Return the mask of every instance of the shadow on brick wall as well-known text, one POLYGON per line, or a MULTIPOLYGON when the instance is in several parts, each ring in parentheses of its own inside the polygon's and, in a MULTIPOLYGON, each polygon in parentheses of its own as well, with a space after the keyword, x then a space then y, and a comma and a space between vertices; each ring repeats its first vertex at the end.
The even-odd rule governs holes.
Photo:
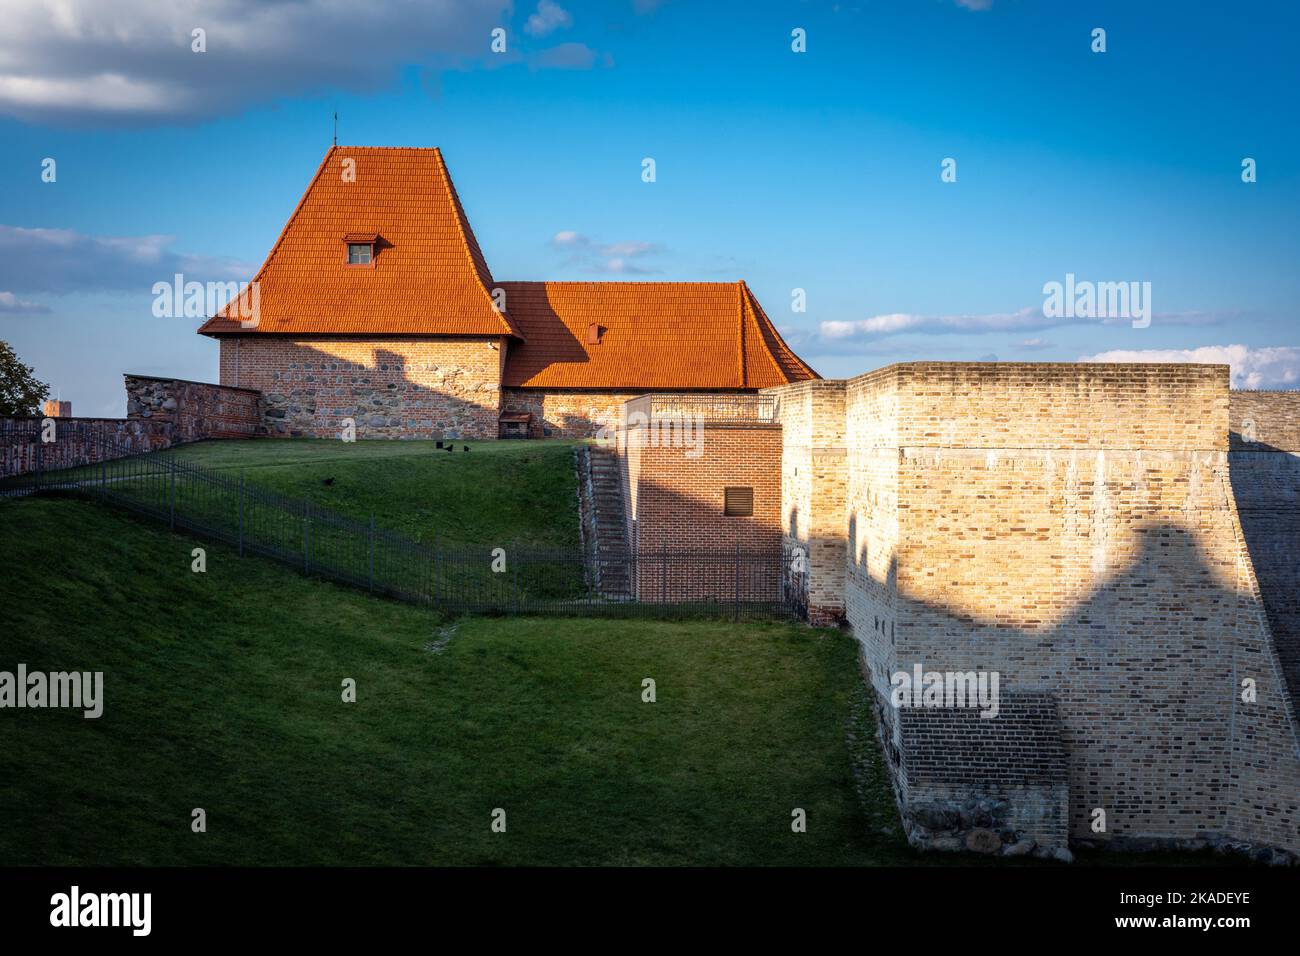
MULTIPOLYGON (((1036 606, 1037 594, 1020 595, 1021 606, 1006 608, 1014 618, 1041 612, 1044 625, 1034 628, 995 623, 990 614, 938 603, 907 597, 906 586, 873 580, 869 586, 881 597, 892 597, 898 627, 880 636, 865 621, 866 643, 899 671, 998 671, 1002 692, 1049 691, 1058 699, 1069 763, 1071 831, 1075 837, 1091 838, 1090 813, 1099 806, 1107 811, 1108 830, 1101 840, 1190 839, 1200 834, 1224 834, 1238 840, 1300 852, 1300 766, 1294 708, 1271 656, 1275 646, 1260 621, 1254 596, 1224 583, 1236 575, 1235 555, 1207 553, 1189 530, 1169 523, 1138 527, 1134 559, 1071 607, 1036 606), (1257 682, 1258 703, 1244 703, 1237 692, 1246 676, 1257 682)), ((902 740, 904 766, 908 742, 902 740)))
POLYGON ((1235 432, 1229 459, 1229 475, 1243 532, 1260 587, 1263 601, 1293 702, 1300 708, 1300 636, 1300 457, 1285 450, 1264 443, 1244 443, 1235 432))

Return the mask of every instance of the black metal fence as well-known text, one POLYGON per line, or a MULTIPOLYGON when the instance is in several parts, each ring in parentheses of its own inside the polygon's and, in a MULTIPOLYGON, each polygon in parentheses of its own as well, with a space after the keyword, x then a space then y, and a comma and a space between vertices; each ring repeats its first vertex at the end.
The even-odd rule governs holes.
POLYGON ((709 616, 734 620, 796 616, 801 606, 797 578, 790 575, 791 557, 779 551, 665 551, 600 554, 601 574, 597 576, 580 548, 570 551, 509 546, 428 544, 363 520, 260 488, 231 473, 185 463, 170 451, 144 452, 80 434, 37 444, 28 473, 0 480, 0 498, 59 492, 98 501, 166 522, 170 529, 188 531, 294 567, 303 572, 397 599, 456 612, 673 617, 709 616))

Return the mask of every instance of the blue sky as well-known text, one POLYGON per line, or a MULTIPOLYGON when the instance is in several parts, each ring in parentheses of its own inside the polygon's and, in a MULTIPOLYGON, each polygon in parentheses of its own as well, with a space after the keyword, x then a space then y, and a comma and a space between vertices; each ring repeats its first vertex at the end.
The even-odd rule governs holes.
POLYGON ((1019 0, 900 0, 868 3, 502 2, 422 3, 223 3, 68 2, 57 5, 0 0, 0 178, 0 335, 82 414, 123 414, 122 371, 216 380, 216 343, 195 335, 193 319, 153 317, 151 285, 182 270, 187 279, 251 279, 329 145, 335 108, 341 144, 441 146, 478 238, 497 279, 747 280, 801 355, 825 376, 845 376, 903 360, 1074 361, 1084 357, 1231 362, 1238 385, 1300 387, 1300 348, 1295 305, 1300 287, 1299 60, 1291 46, 1300 21, 1294 3, 1072 3, 1019 0), (1112 318, 1045 319, 1043 285, 1068 275, 1097 282, 1150 282, 1150 326, 1112 318), (506 29, 506 54, 490 52, 492 28, 506 29), (207 52, 191 52, 193 27, 205 28, 207 52), (1256 160, 1257 182, 1242 182, 1243 158, 1256 160), (793 29, 806 30, 806 53, 791 51, 793 29), (641 181, 643 158, 656 160, 656 182, 641 181), (941 181, 943 159, 956 160, 956 182, 941 181), (806 312, 792 311, 792 289, 806 290, 806 312), (1091 51, 1096 27, 1106 29, 1106 52, 1091 51), (56 181, 41 181, 45 157, 56 160, 56 181))

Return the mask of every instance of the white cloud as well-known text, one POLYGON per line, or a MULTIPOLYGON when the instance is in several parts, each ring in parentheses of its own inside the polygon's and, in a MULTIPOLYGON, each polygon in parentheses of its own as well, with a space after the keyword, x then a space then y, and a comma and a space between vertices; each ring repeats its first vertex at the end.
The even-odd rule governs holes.
POLYGON ((1236 388, 1265 389, 1292 389, 1300 387, 1300 347, 1253 347, 1237 344, 1218 346, 1208 346, 1191 349, 1114 350, 1081 357, 1082 362, 1142 363, 1187 363, 1226 364, 1231 367, 1231 385, 1236 388))
POLYGON ((65 229, 28 228, 0 225, 0 288, 16 292, 59 294, 99 291, 138 291, 147 293, 155 281, 171 281, 176 272, 183 273, 188 281, 250 280, 256 266, 227 259, 187 255, 172 251, 173 237, 162 235, 127 237, 96 236, 65 229))
POLYGON ((28 120, 68 123, 130 120, 141 122, 193 121, 282 97, 334 89, 368 92, 395 82, 399 66, 410 63, 431 64, 469 56, 489 57, 490 29, 505 22, 509 0, 392 0, 386 3, 356 4, 325 0, 268 3, 263 0, 113 0, 60 0, 56 2, 0 1, 0 112, 28 120), (192 30, 206 30, 206 53, 192 52, 192 30))
POLYGON ((567 27, 572 25, 572 18, 569 13, 556 3, 551 0, 540 0, 535 12, 529 16, 523 29, 531 35, 539 37, 545 36, 559 28, 567 27))
POLYGON ((569 252, 570 256, 565 263, 592 272, 619 274, 652 274, 662 271, 657 268, 632 261, 660 253, 664 250, 659 244, 640 240, 630 240, 608 243, 596 243, 587 236, 572 230, 563 230, 555 234, 550 241, 552 247, 569 252))
POLYGON ((600 248, 601 254, 605 255, 623 257, 635 257, 650 254, 657 251, 657 246, 652 243, 641 241, 625 241, 608 244, 600 248))
POLYGON ((49 307, 36 302, 19 299, 10 291, 0 292, 0 314, 42 314, 51 312, 49 307))
POLYGON ((645 275, 655 274, 662 270, 647 266, 642 266, 621 257, 614 257, 593 263, 592 271, 603 272, 614 274, 645 275))
MULTIPOLYGON (((551 47, 529 56, 528 61, 533 68, 584 70, 593 68, 597 59, 597 52, 583 43, 568 42, 551 47)), ((612 60, 607 53, 604 60, 605 67, 611 65, 612 60)))
POLYGON ((903 313, 882 314, 865 319, 852 321, 823 321, 820 325, 821 334, 826 338, 840 339, 868 335, 890 335, 908 332, 973 332, 1040 329, 1060 322, 1044 318, 1041 310, 1024 309, 1017 312, 980 315, 934 316, 903 313))
POLYGON ((993 4, 993 0, 955 0, 957 5, 973 11, 984 11, 990 9, 993 4))
POLYGON ((1029 338, 1018 342, 1015 346, 1016 350, 1027 351, 1037 351, 1052 348, 1052 343, 1040 338, 1029 338))
MULTIPOLYGON (((908 313, 889 313, 851 321, 823 321, 820 325, 820 334, 827 339, 843 339, 864 336, 883 336, 907 333, 942 333, 1029 332, 1076 324, 1128 325, 1132 320, 1125 318, 1046 317, 1041 308, 1026 308, 1015 312, 940 316, 908 313)), ((1211 326, 1242 317, 1240 311, 1186 311, 1154 314, 1153 324, 1168 326, 1211 326)))

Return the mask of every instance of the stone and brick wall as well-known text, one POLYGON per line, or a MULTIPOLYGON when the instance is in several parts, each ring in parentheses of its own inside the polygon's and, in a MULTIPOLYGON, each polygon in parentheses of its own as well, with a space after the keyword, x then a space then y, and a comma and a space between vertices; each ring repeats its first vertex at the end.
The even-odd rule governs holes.
POLYGON ((253 436, 264 432, 264 398, 257 390, 184 380, 127 374, 125 378, 128 417, 171 427, 174 444, 214 437, 253 436))
POLYGON ((214 384, 126 374, 128 419, 70 417, 71 402, 47 403, 47 417, 54 419, 54 441, 41 442, 43 417, 27 416, 0 418, 0 476, 20 475, 41 468, 49 470, 72 467, 140 452, 157 451, 178 444, 208 438, 258 434, 262 421, 261 395, 256 391, 229 388, 214 384))
MULTIPOLYGON (((846 532, 845 599, 846 617, 862 645, 862 667, 876 693, 887 699, 890 675, 899 669, 896 648, 897 610, 897 564, 900 546, 898 461, 899 380, 896 366, 851 379, 846 383, 844 438, 847 450, 845 508, 846 532)), ((902 746, 892 712, 886 707, 880 712, 887 731, 895 746, 902 746)))
POLYGON ((1069 802, 1067 759, 1055 698, 1048 692, 1001 693, 997 715, 985 719, 976 709, 899 709, 898 716, 907 745, 903 770, 895 778, 904 789, 899 801, 906 807, 905 824, 911 843, 930 850, 967 850, 988 854, 1067 857, 1069 802))
POLYGON ((636 392, 565 391, 516 388, 504 388, 502 396, 502 411, 527 412, 532 415, 531 437, 540 438, 579 439, 595 437, 599 434, 613 435, 619 427, 625 403, 645 393, 636 392))
POLYGON ((242 336, 221 339, 221 384, 261 390, 265 396, 267 419, 273 434, 329 438, 341 435, 345 418, 355 421, 356 438, 433 438, 492 439, 497 438, 505 344, 501 339, 434 338, 380 339, 357 336, 302 339, 242 336))
POLYGON ((57 418, 54 423, 54 442, 41 442, 44 418, 32 416, 0 417, 0 477, 18 476, 35 470, 69 468, 135 453, 160 450, 172 446, 174 431, 170 423, 141 420, 94 418, 57 418))

